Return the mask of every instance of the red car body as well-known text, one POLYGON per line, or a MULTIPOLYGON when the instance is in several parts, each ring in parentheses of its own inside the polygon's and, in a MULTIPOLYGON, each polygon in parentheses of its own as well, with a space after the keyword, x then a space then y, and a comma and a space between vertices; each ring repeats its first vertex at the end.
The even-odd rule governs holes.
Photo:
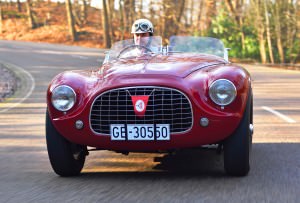
POLYGON ((50 116, 56 129, 67 139, 75 143, 86 145, 109 150, 134 151, 144 151, 167 150, 183 148, 196 147, 203 145, 217 143, 230 136, 237 127, 243 115, 247 99, 250 86, 250 77, 247 71, 240 67, 229 63, 222 59, 210 56, 201 56, 176 54, 172 54, 167 56, 160 56, 141 58, 123 61, 113 64, 107 64, 103 67, 104 71, 101 75, 100 70, 90 71, 79 71, 65 72, 56 76, 49 87, 47 99, 50 116), (106 135, 96 134, 91 130, 90 125, 89 116, 91 107, 96 97, 107 90, 128 87, 136 87, 138 86, 153 86, 173 88, 181 91, 188 97, 192 105, 193 121, 193 126, 189 131, 182 133, 171 135, 170 141, 111 141, 110 136, 106 135), (212 82, 220 78, 224 78, 233 82, 237 88, 237 98, 231 105, 223 109, 211 101, 208 95, 208 88, 212 82), (62 84, 73 87, 76 93, 78 102, 67 114, 57 111, 51 104, 51 90, 62 84), (206 127, 200 126, 200 118, 207 117, 211 123, 206 127), (76 129, 75 124, 76 120, 82 120, 84 124, 84 129, 76 129), (134 66, 134 69, 123 69, 122 66, 134 66))
MULTIPOLYGON (((50 84, 47 93, 47 101, 49 120, 58 133, 60 135, 69 142, 83 146, 90 146, 98 149, 119 151, 126 152, 139 152, 168 151, 187 148, 193 148, 209 144, 217 144, 221 143, 232 135, 236 130, 240 124, 246 110, 247 102, 251 96, 251 81, 249 73, 241 67, 230 63, 222 57, 207 54, 189 53, 169 53, 165 54, 146 55, 127 59, 120 59, 116 61, 103 64, 99 69, 88 71, 70 71, 64 72, 56 76, 50 84), (145 88, 164 89, 177 91, 186 97, 189 103, 191 109, 190 113, 192 118, 191 126, 182 132, 170 133, 170 140, 150 140, 146 141, 130 140, 112 140, 109 133, 99 133, 94 130, 91 123, 92 116, 91 115, 92 108, 99 96, 111 90, 121 90, 140 87, 145 88), (236 97, 233 102, 225 106, 220 106, 213 102, 209 95, 209 89, 213 82, 219 79, 225 79, 231 81, 234 85, 236 89, 236 97), (67 111, 60 111, 53 107, 51 98, 53 90, 60 85, 65 85, 71 87, 74 91, 76 95, 76 101, 73 107, 67 111), (208 125, 204 126, 199 123, 202 118, 208 119, 208 125), (76 127, 76 121, 81 121, 82 125, 81 128, 76 127)), ((110 124, 115 124, 121 121, 110 121, 110 124)), ((134 109, 132 102, 130 112, 134 109)), ((141 119, 137 114, 135 120, 141 119)))

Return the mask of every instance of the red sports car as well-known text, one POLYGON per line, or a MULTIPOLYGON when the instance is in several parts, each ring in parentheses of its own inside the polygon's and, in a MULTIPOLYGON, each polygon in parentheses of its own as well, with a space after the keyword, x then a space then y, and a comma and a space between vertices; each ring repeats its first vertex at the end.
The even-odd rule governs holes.
POLYGON ((205 37, 194 37, 174 36, 169 39, 169 46, 162 46, 161 37, 152 37, 145 39, 143 44, 137 45, 133 44, 133 40, 126 40, 115 43, 107 54, 102 66, 98 69, 89 71, 66 71, 56 76, 49 86, 47 93, 46 136, 48 153, 51 164, 55 172, 62 176, 71 176, 80 174, 83 167, 88 150, 87 146, 100 150, 110 150, 127 154, 131 152, 171 152, 183 149, 200 147, 210 145, 224 151, 224 168, 229 175, 243 176, 248 174, 250 167, 249 158, 252 144, 253 124, 253 100, 250 74, 243 68, 228 62, 227 50, 219 39, 205 37))

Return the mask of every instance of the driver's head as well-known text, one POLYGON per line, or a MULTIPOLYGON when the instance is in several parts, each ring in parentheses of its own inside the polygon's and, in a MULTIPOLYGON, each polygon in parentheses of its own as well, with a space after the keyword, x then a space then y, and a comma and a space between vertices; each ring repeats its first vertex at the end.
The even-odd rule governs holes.
POLYGON ((146 37, 152 36, 154 31, 153 26, 153 25, 149 20, 145 19, 139 19, 135 21, 132 26, 131 33, 134 34, 134 43, 137 45, 147 45, 149 38, 145 38, 146 37), (144 41, 143 39, 144 38, 144 41))

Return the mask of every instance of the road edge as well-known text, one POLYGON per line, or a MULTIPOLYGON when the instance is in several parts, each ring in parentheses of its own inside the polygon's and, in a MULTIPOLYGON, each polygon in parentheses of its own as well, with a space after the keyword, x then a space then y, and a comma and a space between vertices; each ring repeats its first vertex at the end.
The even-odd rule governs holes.
POLYGON ((20 67, 0 60, 0 64, 2 64, 2 67, 7 69, 13 72, 14 73, 16 78, 20 80, 20 84, 14 94, 7 98, 2 102, 0 104, 0 113, 6 112, 7 111, 19 105, 31 95, 35 87, 35 81, 33 76, 27 71, 20 67))

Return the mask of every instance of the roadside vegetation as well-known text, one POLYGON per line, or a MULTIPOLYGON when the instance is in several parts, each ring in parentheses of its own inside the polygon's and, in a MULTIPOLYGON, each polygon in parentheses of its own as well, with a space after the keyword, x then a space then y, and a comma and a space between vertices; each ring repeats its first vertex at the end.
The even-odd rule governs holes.
POLYGON ((164 43, 168 43, 167 39, 172 35, 210 36, 222 39, 226 46, 231 48, 230 56, 244 62, 258 62, 274 64, 300 64, 300 0, 215 0, 151 0, 147 1, 137 0, 96 0, 102 5, 101 9, 91 6, 91 0, 80 0, 56 2, 37 0, 16 1, 0 0, 0 39, 32 41, 68 44, 102 48, 109 48, 114 41, 131 38, 130 31, 132 22, 138 18, 147 18, 152 21, 155 27, 155 34, 163 37, 164 43))

